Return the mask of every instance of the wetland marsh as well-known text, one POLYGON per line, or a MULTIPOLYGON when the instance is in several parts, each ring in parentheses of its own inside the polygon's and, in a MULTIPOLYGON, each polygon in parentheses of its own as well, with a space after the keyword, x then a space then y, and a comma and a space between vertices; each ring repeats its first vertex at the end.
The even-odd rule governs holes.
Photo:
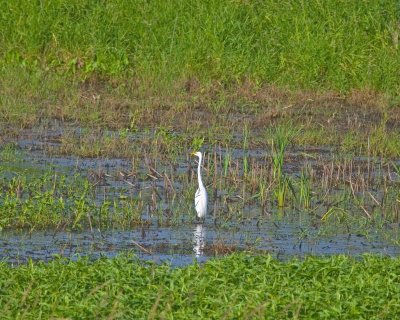
POLYGON ((135 4, 125 1, 62 1, 6 2, 0 16, 0 229, 0 317, 7 319, 90 318, 263 319, 337 318, 394 319, 400 314, 400 114, 399 55, 400 15, 398 1, 305 1, 201 1, 140 1, 135 4), (202 173, 208 196, 208 213, 203 223, 197 219, 193 200, 197 187, 197 160, 189 154, 201 150, 204 155, 202 173))
MULTIPOLYGON (((3 194, 1 199, 2 257, 12 262, 24 262, 31 258, 35 260, 49 260, 55 255, 70 257, 80 254, 96 257, 101 255, 114 256, 122 252, 132 252, 158 261, 171 257, 174 264, 179 265, 192 262, 193 258, 206 258, 214 255, 246 250, 269 253, 288 258, 293 255, 348 253, 356 255, 367 251, 395 256, 399 251, 399 163, 394 160, 385 162, 381 157, 341 156, 328 148, 295 148, 289 144, 297 133, 286 126, 274 127, 268 129, 270 148, 248 147, 246 131, 235 138, 243 142, 242 148, 225 148, 218 144, 200 146, 207 151, 204 166, 204 178, 209 194, 209 212, 204 225, 196 221, 193 198, 196 187, 196 162, 186 154, 181 154, 175 143, 183 143, 180 137, 159 137, 157 132, 127 134, 123 138, 111 130, 104 134, 115 139, 127 139, 134 150, 132 158, 84 157, 71 154, 62 155, 64 129, 58 126, 53 130, 26 130, 15 143, 5 145, 1 151, 2 162, 1 179, 3 194), (167 142, 171 145, 168 152, 161 152, 167 142)), ((85 139, 92 132, 74 128, 75 139, 85 139)))

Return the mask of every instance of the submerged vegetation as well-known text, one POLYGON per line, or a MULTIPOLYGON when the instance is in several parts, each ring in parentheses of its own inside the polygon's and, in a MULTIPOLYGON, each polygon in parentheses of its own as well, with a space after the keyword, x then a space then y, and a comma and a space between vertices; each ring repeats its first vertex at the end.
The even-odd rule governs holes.
POLYGON ((13 268, 3 262, 0 267, 0 281, 1 285, 0 306, 3 318, 35 319, 40 318, 107 318, 114 319, 137 318, 164 318, 185 319, 191 318, 226 319, 330 319, 334 318, 349 319, 359 318, 378 319, 394 319, 400 312, 399 259, 382 258, 366 256, 359 260, 343 256, 336 256, 328 258, 307 258, 303 261, 278 262, 269 256, 251 256, 235 254, 229 257, 210 261, 203 265, 196 264, 183 268, 174 269, 165 265, 146 265, 135 258, 125 256, 114 259, 102 259, 92 262, 82 258, 75 261, 55 260, 47 264, 42 263, 36 264, 31 263, 13 268))

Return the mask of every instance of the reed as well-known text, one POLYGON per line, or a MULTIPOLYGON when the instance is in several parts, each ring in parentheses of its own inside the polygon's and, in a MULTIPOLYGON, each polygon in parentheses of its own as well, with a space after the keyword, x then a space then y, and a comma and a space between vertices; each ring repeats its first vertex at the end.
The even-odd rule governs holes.
POLYGON ((292 191, 293 196, 294 194, 293 188, 291 180, 284 172, 284 163, 285 153, 287 148, 295 134, 295 132, 289 123, 288 125, 279 126, 274 128, 272 132, 272 137, 270 141, 271 149, 271 157, 273 165, 273 177, 276 183, 274 194, 277 201, 279 207, 283 207, 285 205, 285 201, 288 191, 292 191))

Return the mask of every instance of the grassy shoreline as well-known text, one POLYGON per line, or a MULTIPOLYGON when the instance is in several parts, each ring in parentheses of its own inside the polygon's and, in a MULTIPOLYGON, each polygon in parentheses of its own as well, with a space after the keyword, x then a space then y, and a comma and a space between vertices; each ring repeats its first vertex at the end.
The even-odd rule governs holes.
POLYGON ((50 84, 58 88, 48 88, 46 81, 32 90, 29 76, 20 86, 10 83, 0 86, 0 112, 2 116, 0 124, 4 129, 0 133, 0 142, 16 142, 26 128, 38 133, 54 128, 54 123, 59 123, 61 148, 59 152, 91 157, 95 156, 132 158, 126 136, 147 136, 153 132, 159 143, 177 149, 184 145, 188 147, 201 137, 208 146, 229 145, 234 146, 238 143, 232 137, 242 135, 245 126, 248 130, 250 147, 258 146, 267 148, 268 133, 269 127, 290 126, 300 133, 292 141, 294 145, 334 147, 340 152, 396 158, 400 155, 400 109, 386 96, 375 92, 357 91, 344 95, 332 92, 323 93, 292 91, 269 86, 258 86, 251 82, 225 89, 222 85, 211 85, 207 89, 196 83, 189 89, 180 88, 172 95, 132 88, 132 86, 112 87, 106 82, 72 85, 69 81, 50 84), (76 136, 76 127, 81 127, 80 136, 76 136))
POLYGON ((172 268, 165 265, 147 265, 133 257, 121 256, 115 259, 102 259, 91 262, 86 259, 70 261, 56 259, 48 263, 30 264, 12 267, 1 262, 0 275, 0 303, 3 319, 31 319, 59 317, 92 319, 100 317, 113 319, 134 318, 170 318, 179 319, 200 318, 303 319, 326 319, 339 318, 343 319, 368 318, 391 319, 400 313, 399 299, 400 295, 399 279, 400 259, 376 257, 367 255, 358 260, 344 256, 321 258, 309 257, 301 261, 280 262, 268 256, 251 256, 244 254, 235 254, 228 257, 208 261, 203 265, 196 264, 181 268, 172 268))
POLYGON ((0 66, 3 71, 20 66, 35 73, 48 71, 58 74, 64 74, 77 79, 85 79, 95 74, 115 79, 138 79, 154 87, 169 87, 178 81, 196 78, 203 82, 218 81, 227 83, 241 81, 245 78, 258 82, 290 87, 294 89, 332 90, 346 92, 355 89, 370 89, 382 92, 400 94, 398 67, 400 60, 398 50, 400 11, 396 0, 381 2, 374 1, 352 2, 338 0, 326 2, 323 7, 319 1, 288 1, 284 3, 274 0, 253 2, 208 0, 195 5, 190 1, 159 1, 130 3, 126 1, 100 2, 87 0, 73 3, 66 1, 49 1, 38 3, 4 2, 0 22, 2 53, 0 66))
MULTIPOLYGON (((262 145, 262 129, 272 125, 285 124, 289 118, 302 133, 294 142, 298 145, 334 145, 347 152, 359 151, 389 157, 399 157, 400 88, 399 79, 400 56, 398 47, 400 10, 395 0, 383 2, 372 1, 354 2, 335 0, 321 5, 319 1, 287 1, 283 4, 275 0, 252 2, 208 0, 195 5, 189 1, 156 1, 131 4, 123 0, 106 3, 87 0, 73 3, 62 0, 37 3, 4 2, 5 7, 0 14, 0 100, 1 130, 0 141, 7 141, 22 128, 46 126, 54 119, 86 128, 137 131, 155 130, 179 132, 191 139, 201 136, 208 143, 230 144, 229 135, 237 135, 247 126, 251 135, 257 135, 262 145)), ((86 141, 73 141, 66 131, 64 151, 82 155, 81 151, 69 146, 84 145, 86 141)), ((98 155, 111 155, 104 146, 98 155)))

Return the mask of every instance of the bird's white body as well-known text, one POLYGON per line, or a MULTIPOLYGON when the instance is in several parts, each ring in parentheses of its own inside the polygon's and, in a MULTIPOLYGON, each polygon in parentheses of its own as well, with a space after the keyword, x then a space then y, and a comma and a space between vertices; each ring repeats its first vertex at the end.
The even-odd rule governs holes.
POLYGON ((197 152, 193 154, 196 155, 199 159, 197 172, 198 174, 198 182, 199 186, 195 194, 195 207, 197 214, 198 218, 203 218, 206 216, 207 212, 207 203, 208 201, 207 192, 203 184, 201 176, 202 152, 197 152))

